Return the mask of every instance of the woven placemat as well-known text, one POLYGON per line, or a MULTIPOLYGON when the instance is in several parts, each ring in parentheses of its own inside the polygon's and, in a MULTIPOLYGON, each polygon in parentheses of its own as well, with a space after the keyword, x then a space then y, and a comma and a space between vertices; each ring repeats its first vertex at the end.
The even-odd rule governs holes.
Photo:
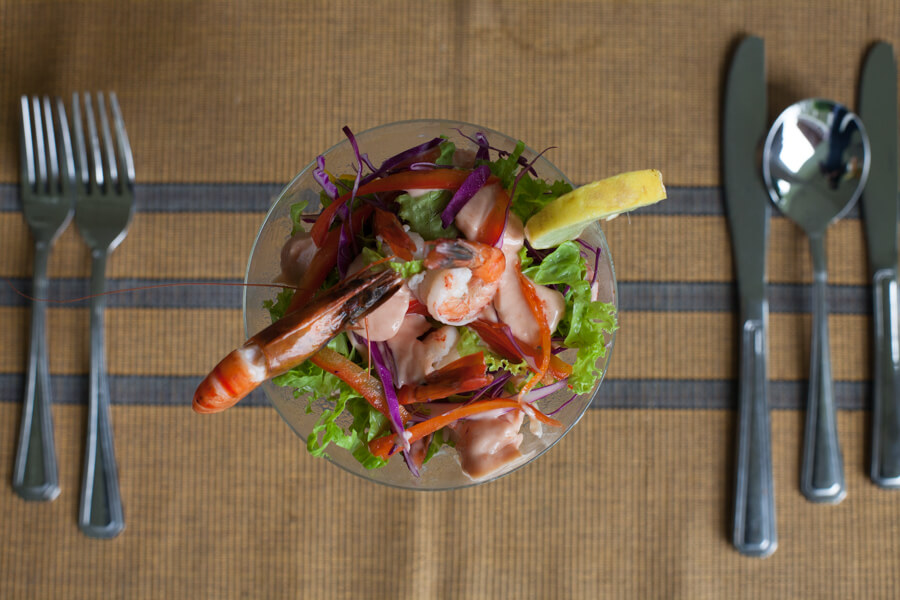
MULTIPOLYGON (((7 485, 0 495, 0 598, 302 597, 307 598, 656 598, 895 597, 900 580, 900 497, 868 482, 871 299, 863 231, 858 209, 828 232, 832 355, 849 497, 839 506, 813 506, 798 491, 809 338, 809 257, 804 236, 780 215, 773 218, 769 245, 770 389, 779 550, 765 561, 743 558, 730 545, 736 380, 736 300, 730 244, 719 185, 719 101, 729 54, 739 37, 750 32, 766 39, 770 116, 801 97, 825 96, 854 106, 859 68, 867 46, 881 38, 900 46, 900 7, 888 0, 851 3, 829 0, 810 7, 786 2, 368 2, 213 2, 117 3, 103 2, 0 2, 0 250, 0 276, 27 293, 33 253, 18 201, 18 98, 23 93, 71 94, 73 90, 116 90, 136 155, 138 208, 128 236, 109 261, 110 290, 169 283, 236 283, 242 279, 250 247, 273 194, 320 151, 339 141, 344 124, 358 131, 399 118, 440 117, 470 121, 513 134, 537 149, 555 145, 549 156, 577 183, 636 168, 659 168, 669 188, 669 201, 604 225, 619 281, 621 327, 602 396, 566 439, 535 464, 487 486, 447 493, 408 493, 368 484, 310 456, 259 393, 222 415, 202 418, 188 409, 193 389, 209 367, 243 339, 239 288, 210 285, 138 291, 110 296, 107 320, 114 431, 128 528, 114 541, 88 540, 75 527, 85 422, 88 314, 84 301, 48 308, 55 426, 63 494, 51 504, 25 503, 7 485)), ((0 480, 11 480, 24 378, 29 302, 4 285, 0 295, 0 480)), ((50 261, 51 299, 75 298, 88 293, 89 253, 71 226, 57 242, 50 261)))

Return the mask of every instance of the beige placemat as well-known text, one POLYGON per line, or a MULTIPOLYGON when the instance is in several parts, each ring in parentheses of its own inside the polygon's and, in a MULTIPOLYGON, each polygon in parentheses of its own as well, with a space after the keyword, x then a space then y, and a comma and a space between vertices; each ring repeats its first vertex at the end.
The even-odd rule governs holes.
MULTIPOLYGON (((734 431, 735 330, 730 239, 720 203, 695 211, 692 189, 718 185, 720 87, 730 51, 740 34, 752 33, 766 37, 770 114, 802 96, 826 96, 854 106, 857 75, 866 47, 879 38, 900 46, 900 8, 891 1, 802 3, 776 2, 348 2, 4 2, 0 8, 0 275, 26 287, 31 268, 30 239, 15 202, 19 94, 101 89, 117 91, 135 151, 139 189, 184 184, 284 183, 350 125, 355 131, 396 119, 434 116, 467 120, 514 134, 534 147, 559 146, 550 157, 578 183, 634 168, 658 167, 679 198, 672 209, 617 219, 605 226, 623 292, 620 330, 608 381, 619 408, 592 409, 565 440, 534 465, 485 487, 442 494, 404 493, 367 484, 310 457, 271 408, 246 405, 209 419, 192 414, 184 390, 242 338, 237 305, 163 306, 127 300, 108 309, 109 370, 128 386, 112 410, 128 528, 114 541, 87 540, 75 526, 85 414, 75 392, 87 370, 87 308, 79 304, 49 309, 53 381, 65 401, 53 408, 63 493, 53 504, 24 503, 7 484, 0 495, 0 597, 5 598, 400 598, 893 598, 899 585, 900 495, 876 489, 867 479, 868 410, 841 411, 838 421, 850 494, 839 507, 812 506, 797 491, 803 412, 796 409, 808 366, 809 317, 797 302, 772 313, 770 377, 792 399, 772 416, 779 550, 765 561, 742 558, 730 546, 734 431), (671 293, 695 298, 718 293, 717 306, 629 304, 628 292, 671 293)), ((180 280, 237 281, 266 205, 227 211, 208 201, 138 211, 128 237, 110 260, 109 275, 118 283, 180 280)), ((856 409, 867 406, 871 338, 864 239, 859 218, 839 222, 828 238, 830 280, 864 307, 837 309, 831 318, 835 378, 856 409)), ((799 290, 810 278, 805 239, 778 217, 771 224, 769 274, 782 290, 799 290)), ((9 293, 0 305, 0 380, 20 387, 26 351, 28 304, 9 293)), ((71 227, 58 242, 51 259, 52 278, 78 283, 89 275, 88 253, 71 227)), ((9 483, 21 408, 8 394, 0 409, 0 479, 9 483)))

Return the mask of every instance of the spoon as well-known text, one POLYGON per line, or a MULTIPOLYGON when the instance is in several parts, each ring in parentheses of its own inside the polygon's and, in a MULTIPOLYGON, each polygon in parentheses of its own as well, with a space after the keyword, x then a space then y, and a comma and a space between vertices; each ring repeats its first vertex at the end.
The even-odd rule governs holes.
POLYGON ((846 495, 841 451, 836 428, 827 315, 825 237, 826 228, 848 212, 861 193, 868 175, 870 160, 869 143, 861 120, 845 107, 829 100, 807 99, 792 105, 779 115, 768 134, 763 151, 763 174, 771 198, 782 212, 804 230, 809 238, 814 273, 812 314, 813 318, 808 395, 801 474, 801 492, 812 502, 839 503, 846 495))

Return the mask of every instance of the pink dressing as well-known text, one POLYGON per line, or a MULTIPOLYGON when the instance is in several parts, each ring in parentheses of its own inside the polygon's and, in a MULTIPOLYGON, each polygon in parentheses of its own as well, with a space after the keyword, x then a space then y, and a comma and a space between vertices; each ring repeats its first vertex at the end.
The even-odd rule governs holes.
POLYGON ((462 420, 452 427, 456 448, 463 471, 475 480, 488 475, 520 457, 519 448, 523 440, 523 435, 519 432, 524 418, 524 413, 519 410, 512 410, 496 416, 492 415, 488 418, 462 420))
POLYGON ((403 285, 397 292, 360 322, 350 330, 374 342, 386 341, 394 337, 400 329, 406 315, 409 306, 411 294, 407 286, 403 285))
POLYGON ((305 231, 300 231, 289 238, 282 249, 280 259, 281 273, 274 282, 292 285, 297 285, 311 263, 318 249, 309 233, 305 231))

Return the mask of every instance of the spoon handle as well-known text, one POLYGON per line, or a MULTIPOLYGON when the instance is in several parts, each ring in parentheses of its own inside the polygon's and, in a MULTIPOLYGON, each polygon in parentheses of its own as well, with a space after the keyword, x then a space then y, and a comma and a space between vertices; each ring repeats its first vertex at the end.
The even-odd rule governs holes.
POLYGON ((763 557, 771 555, 777 547, 777 540, 771 455, 769 410, 766 389, 766 340, 765 317, 745 320, 742 330, 739 398, 738 441, 733 542, 736 548, 745 555, 763 557))
POLYGON ((874 361, 875 365, 873 397, 873 424, 871 478, 877 485, 889 488, 900 488, 900 414, 897 395, 900 390, 900 341, 898 337, 898 306, 897 273, 894 268, 878 270, 874 277, 874 322, 875 336, 874 361))
POLYGON ((801 470, 801 492, 812 502, 839 503, 846 495, 841 451, 837 434, 831 366, 826 291, 827 282, 824 234, 810 235, 810 248, 813 260, 814 275, 813 292, 813 317, 809 383, 803 456, 801 470))

